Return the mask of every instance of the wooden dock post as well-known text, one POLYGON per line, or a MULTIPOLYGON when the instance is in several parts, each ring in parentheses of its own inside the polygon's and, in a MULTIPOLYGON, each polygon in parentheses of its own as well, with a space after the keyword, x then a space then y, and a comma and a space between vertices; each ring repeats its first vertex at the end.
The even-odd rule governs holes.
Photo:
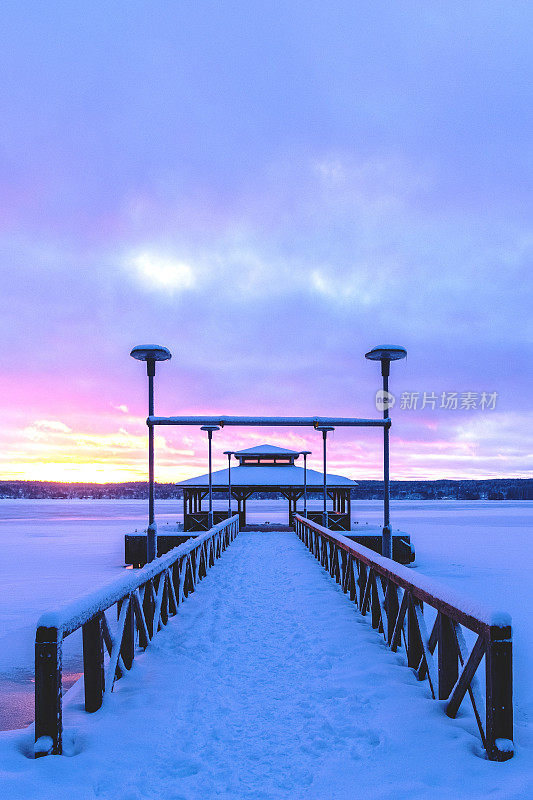
POLYGON ((85 711, 92 713, 101 707, 105 689, 104 650, 102 615, 98 614, 86 622, 82 627, 84 679, 85 711))
POLYGON ((56 627, 40 627, 36 630, 35 651, 35 727, 36 757, 49 754, 60 754, 62 750, 62 636, 56 627), (50 748, 46 745, 49 738, 50 748))
POLYGON ((459 656, 453 622, 446 615, 439 611, 438 616, 438 695, 439 699, 447 699, 450 695, 457 681, 459 674, 459 656))
POLYGON ((490 626, 490 639, 486 647, 486 749, 491 760, 504 761, 513 757, 512 741, 513 737, 512 673, 512 634, 510 625, 503 627, 490 626))

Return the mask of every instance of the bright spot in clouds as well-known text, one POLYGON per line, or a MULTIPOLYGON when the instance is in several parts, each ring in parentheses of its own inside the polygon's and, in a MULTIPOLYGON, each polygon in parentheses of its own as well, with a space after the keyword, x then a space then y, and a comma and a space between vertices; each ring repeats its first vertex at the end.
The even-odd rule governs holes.
POLYGON ((139 277, 154 288, 160 288, 174 290, 183 290, 192 288, 195 282, 195 278, 191 267, 186 263, 150 252, 144 251, 133 257, 129 262, 137 271, 139 277))

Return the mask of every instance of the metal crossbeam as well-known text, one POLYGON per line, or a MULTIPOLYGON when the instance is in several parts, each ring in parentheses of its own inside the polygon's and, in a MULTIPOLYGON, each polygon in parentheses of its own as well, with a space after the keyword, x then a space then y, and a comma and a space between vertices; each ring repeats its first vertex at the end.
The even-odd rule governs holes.
POLYGON ((323 417, 279 417, 213 416, 184 416, 162 417, 150 415, 147 419, 147 426, 169 425, 196 426, 215 425, 220 427, 229 426, 307 427, 377 427, 386 428, 390 427, 391 422, 390 418, 378 419, 323 417))

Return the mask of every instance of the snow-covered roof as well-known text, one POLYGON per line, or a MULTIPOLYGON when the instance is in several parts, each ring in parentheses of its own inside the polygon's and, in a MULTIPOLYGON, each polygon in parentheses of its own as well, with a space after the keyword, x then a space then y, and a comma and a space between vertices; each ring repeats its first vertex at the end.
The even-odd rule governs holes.
POLYGON ((267 444, 260 445, 234 452, 236 456, 247 455, 289 455, 298 457, 299 453, 289 449, 267 444))
MULTIPOLYGON (((254 486, 267 488, 280 487, 304 487, 304 468, 293 465, 267 466, 240 465, 231 469, 231 479, 232 487, 254 486)), ((327 474, 327 485, 332 488, 351 487, 358 485, 354 481, 344 476, 333 474, 327 474)), ((228 468, 212 472, 212 484, 214 488, 221 487, 228 488, 228 468)), ((187 479, 175 485, 186 487, 201 487, 208 486, 210 476, 206 474, 193 478, 187 479)), ((310 488, 323 486, 323 473, 315 470, 307 469, 307 484, 310 488)))

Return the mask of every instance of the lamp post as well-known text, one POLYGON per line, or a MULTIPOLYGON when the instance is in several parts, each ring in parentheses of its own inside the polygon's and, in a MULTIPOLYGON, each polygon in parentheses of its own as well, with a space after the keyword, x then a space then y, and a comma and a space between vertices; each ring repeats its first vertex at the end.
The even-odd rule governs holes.
POLYGON ((326 444, 327 438, 327 433, 334 430, 334 428, 329 426, 317 426, 317 430, 321 431, 323 435, 323 523, 324 527, 328 527, 327 502, 327 455, 326 457, 327 448, 326 444))
POLYGON ((300 451, 299 454, 304 456, 304 516, 307 517, 307 455, 311 455, 311 451, 300 451))
MULTIPOLYGON (((154 387, 155 365, 156 361, 163 361, 171 359, 171 354, 168 349, 159 345, 138 345, 131 350, 130 356, 137 360, 146 362, 148 381, 148 416, 154 416, 154 387)), ((157 557, 157 529, 155 521, 154 494, 154 427, 149 424, 148 431, 149 489, 149 522, 147 530, 147 562, 151 561, 157 557)))
POLYGON ((228 506, 228 518, 231 518, 232 514, 231 501, 231 456, 236 453, 233 451, 224 451, 224 454, 228 456, 228 489, 229 493, 228 506))
MULTIPOLYGON (((392 405, 390 401, 388 380, 390 372, 390 362, 403 359, 407 354, 406 349, 400 346, 385 345, 376 347, 364 355, 367 359, 381 362, 381 372, 383 380, 383 419, 390 418, 389 409, 392 405)), ((383 428, 384 436, 384 462, 383 466, 384 480, 384 520, 382 538, 382 555, 391 559, 393 554, 392 532, 390 521, 389 446, 389 424, 383 428)))
POLYGON ((213 528, 213 515, 212 492, 212 432, 220 430, 219 426, 213 425, 201 426, 201 430, 206 431, 208 435, 208 452, 209 474, 209 500, 208 523, 208 529, 213 528))

